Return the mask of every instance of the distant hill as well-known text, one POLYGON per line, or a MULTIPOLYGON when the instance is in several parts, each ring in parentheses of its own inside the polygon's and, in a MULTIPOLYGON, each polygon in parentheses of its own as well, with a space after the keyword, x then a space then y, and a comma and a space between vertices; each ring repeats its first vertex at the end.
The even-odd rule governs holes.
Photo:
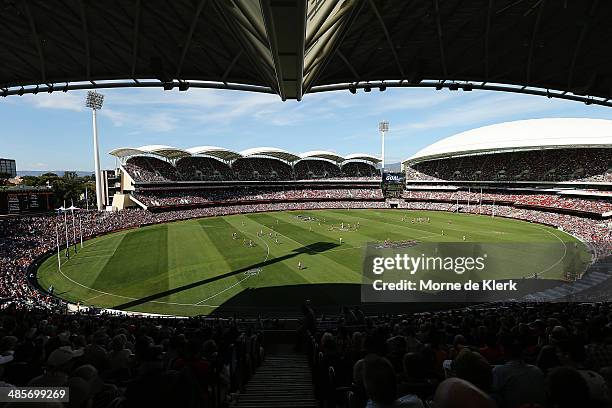
MULTIPOLYGON (((63 176, 66 170, 47 170, 43 171, 37 170, 20 170, 16 172, 18 176, 40 176, 46 173, 54 173, 59 176, 63 176)), ((93 171, 75 171, 79 177, 93 175, 93 171)))

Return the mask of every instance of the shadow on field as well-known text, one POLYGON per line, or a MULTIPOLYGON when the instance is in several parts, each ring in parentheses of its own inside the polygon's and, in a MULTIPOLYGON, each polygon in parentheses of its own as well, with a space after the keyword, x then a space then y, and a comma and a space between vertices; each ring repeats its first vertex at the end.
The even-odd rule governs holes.
POLYGON ((213 313, 221 315, 248 308, 261 308, 269 311, 276 309, 288 311, 292 310, 299 311, 299 307, 308 299, 313 305, 338 307, 337 305, 353 305, 361 303, 361 284, 349 284, 331 283, 329 284, 305 284, 257 288, 248 288, 242 291, 219 306, 213 313))
POLYGON ((330 250, 339 246, 339 244, 328 242, 319 242, 298 248, 283 256, 271 259, 250 265, 231 272, 197 281, 175 288, 154 294, 132 301, 115 306, 112 308, 122 310, 160 299, 170 295, 211 283, 219 280, 246 272, 253 269, 262 268, 294 257, 301 254, 307 254, 312 255, 330 250))
POLYGON ((446 310, 470 305, 472 303, 430 302, 385 303, 361 303, 361 284, 345 284, 305 284, 273 287, 255 288, 248 288, 242 291, 215 309, 209 316, 229 317, 238 315, 244 318, 252 318, 264 316, 268 318, 272 317, 297 318, 301 317, 301 307, 308 299, 311 306, 317 314, 328 315, 339 315, 342 306, 358 307, 366 313, 372 314, 377 313, 416 313, 439 310, 446 310))

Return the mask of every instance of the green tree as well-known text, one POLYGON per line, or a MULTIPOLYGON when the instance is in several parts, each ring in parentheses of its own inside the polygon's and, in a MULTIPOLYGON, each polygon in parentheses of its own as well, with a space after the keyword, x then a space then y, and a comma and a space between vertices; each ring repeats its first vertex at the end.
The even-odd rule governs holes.
POLYGON ((11 175, 5 172, 0 172, 0 185, 4 185, 8 184, 8 179, 11 178, 11 175))

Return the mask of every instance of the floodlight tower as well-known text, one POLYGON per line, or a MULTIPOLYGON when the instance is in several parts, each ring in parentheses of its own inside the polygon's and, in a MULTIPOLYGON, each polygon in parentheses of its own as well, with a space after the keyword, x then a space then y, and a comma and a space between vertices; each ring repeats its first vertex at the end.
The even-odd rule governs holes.
POLYGON ((92 109, 93 125, 94 160, 95 170, 96 196, 98 212, 103 210, 101 185, 102 187, 101 179, 98 141, 96 111, 102 108, 104 97, 105 96, 94 91, 89 91, 86 98, 85 105, 88 108, 92 109))
POLYGON ((381 133, 382 144, 381 159, 381 172, 384 172, 385 162, 385 134, 389 129, 389 125, 388 121, 384 120, 380 122, 379 123, 379 130, 381 133))

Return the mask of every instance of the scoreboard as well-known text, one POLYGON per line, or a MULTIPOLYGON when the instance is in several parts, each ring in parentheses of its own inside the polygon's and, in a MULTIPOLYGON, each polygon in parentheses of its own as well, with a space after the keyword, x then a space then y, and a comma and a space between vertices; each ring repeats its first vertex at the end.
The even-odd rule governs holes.
POLYGON ((3 190, 0 190, 0 214, 18 214, 34 212, 43 212, 52 209, 52 197, 53 193, 50 191, 42 191, 38 189, 7 189, 3 190))
POLYGON ((382 179, 381 186, 383 194, 385 198, 400 198, 405 186, 405 173, 401 172, 384 172, 382 175, 382 179))

